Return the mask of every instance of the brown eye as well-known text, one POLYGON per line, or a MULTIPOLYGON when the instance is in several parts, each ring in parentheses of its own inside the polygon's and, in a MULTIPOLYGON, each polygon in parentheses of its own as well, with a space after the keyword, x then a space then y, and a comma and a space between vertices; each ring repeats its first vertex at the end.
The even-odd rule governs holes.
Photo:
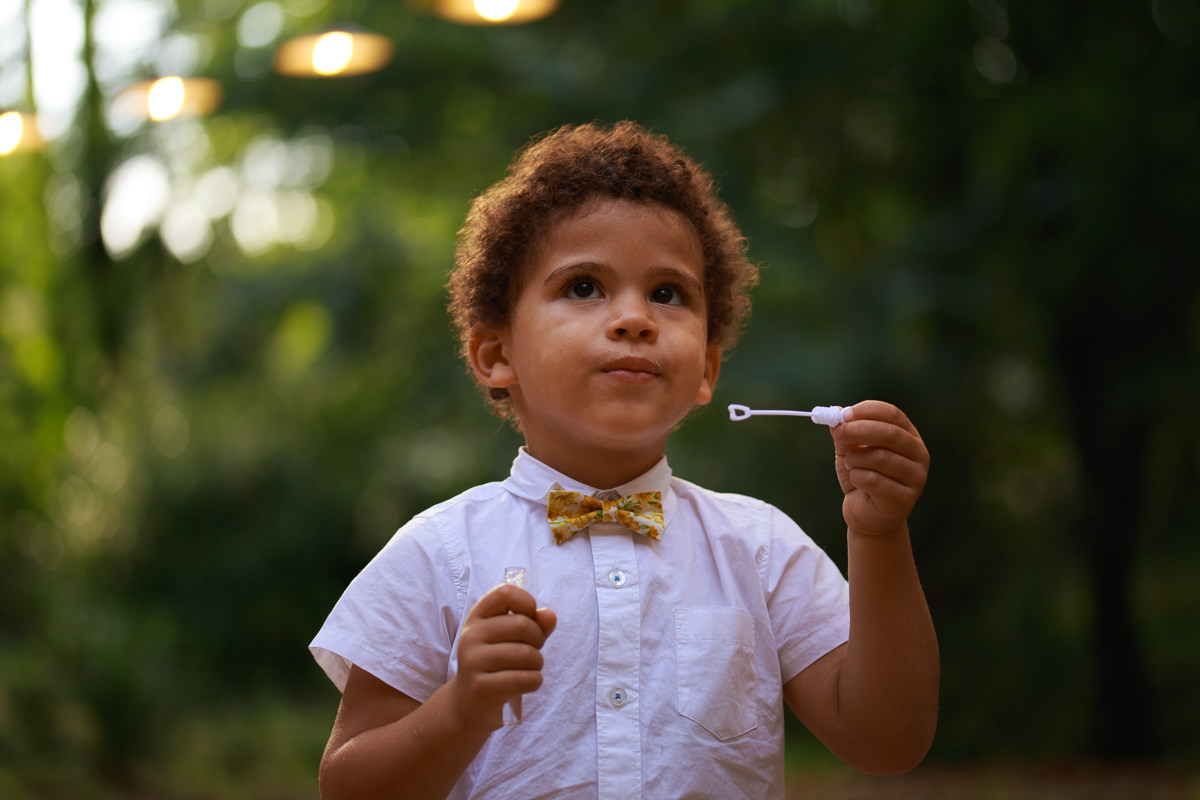
POLYGON ((594 282, 587 280, 572 282, 567 292, 571 297, 579 299, 591 299, 597 295, 598 290, 594 282))
POLYGON ((656 288, 651 294, 651 300, 656 303, 667 305, 683 305, 686 301, 686 297, 682 291, 677 287, 668 285, 656 288))

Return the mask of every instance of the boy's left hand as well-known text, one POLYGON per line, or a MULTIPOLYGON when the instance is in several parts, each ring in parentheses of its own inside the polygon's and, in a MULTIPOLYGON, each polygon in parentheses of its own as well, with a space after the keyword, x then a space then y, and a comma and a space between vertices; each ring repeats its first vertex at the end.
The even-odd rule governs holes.
POLYGON ((844 423, 831 428, 835 449, 835 462, 838 479, 844 494, 843 515, 849 529, 860 534, 879 535, 896 533, 904 529, 908 517, 925 485, 929 467, 929 454, 918 432, 903 412, 891 404, 878 401, 864 401, 846 409, 844 423))

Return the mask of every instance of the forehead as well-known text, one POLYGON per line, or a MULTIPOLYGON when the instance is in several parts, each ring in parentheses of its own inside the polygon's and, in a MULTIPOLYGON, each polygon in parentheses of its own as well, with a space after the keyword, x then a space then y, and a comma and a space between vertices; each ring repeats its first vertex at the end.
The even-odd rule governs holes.
POLYGON ((531 262, 535 264, 547 256, 562 250, 577 250, 582 257, 589 251, 613 253, 617 251, 634 252, 652 259, 659 258, 694 267, 698 278, 703 276, 704 253, 699 235, 689 219, 679 210, 654 202, 643 202, 620 198, 595 197, 574 208, 560 211, 548 220, 539 241, 531 253, 531 262))

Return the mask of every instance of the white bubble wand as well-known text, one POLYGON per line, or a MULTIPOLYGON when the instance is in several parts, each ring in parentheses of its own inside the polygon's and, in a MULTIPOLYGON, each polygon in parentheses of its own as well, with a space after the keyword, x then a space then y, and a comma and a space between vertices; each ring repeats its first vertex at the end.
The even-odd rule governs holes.
POLYGON ((730 419, 734 421, 743 421, 752 416, 786 416, 809 417, 813 423, 834 427, 844 422, 844 408, 836 406, 816 406, 811 411, 791 410, 756 410, 740 404, 730 404, 728 408, 730 419))
MULTIPOLYGON (((505 726, 520 724, 522 720, 522 695, 519 694, 504 703, 502 721, 505 726)), ((526 582, 526 569, 522 567, 506 567, 504 571, 504 583, 524 589, 526 582)))

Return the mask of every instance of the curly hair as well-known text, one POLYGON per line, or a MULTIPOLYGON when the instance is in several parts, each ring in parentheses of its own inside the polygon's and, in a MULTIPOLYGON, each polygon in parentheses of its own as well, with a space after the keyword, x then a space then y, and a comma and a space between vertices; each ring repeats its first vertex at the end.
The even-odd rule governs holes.
MULTIPOLYGON (((561 127, 535 138, 518 151, 505 177, 474 199, 458 236, 454 267, 449 277, 449 310, 465 359, 471 332, 477 325, 499 329, 508 324, 510 311, 522 287, 523 274, 532 250, 561 217, 599 197, 659 204, 680 212, 695 228, 703 251, 708 342, 726 353, 735 343, 750 307, 749 290, 757 281, 758 269, 747 257, 745 239, 718 193, 712 176, 662 135, 653 134, 632 121, 623 121, 607 129, 595 124, 561 127)), ((490 389, 487 393, 496 414, 512 421, 511 400, 506 389, 490 389)))

